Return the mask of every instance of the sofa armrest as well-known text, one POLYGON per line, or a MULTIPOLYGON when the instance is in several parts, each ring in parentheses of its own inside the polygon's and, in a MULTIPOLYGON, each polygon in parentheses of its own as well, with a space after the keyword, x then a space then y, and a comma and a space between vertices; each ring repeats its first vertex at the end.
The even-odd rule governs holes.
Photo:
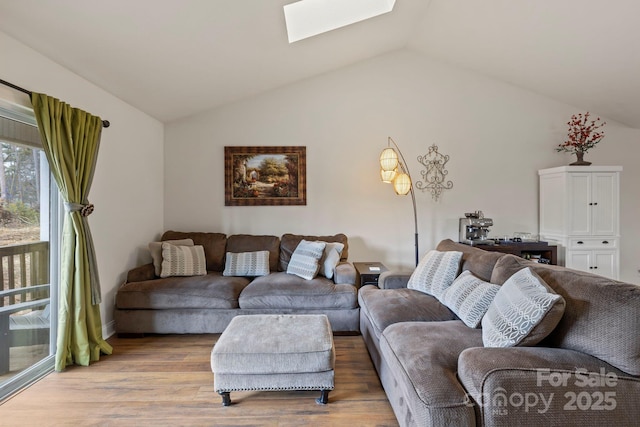
POLYGON ((381 289, 397 289, 406 288, 409 279, 411 275, 411 272, 393 271, 387 271, 380 274, 378 282, 378 287, 381 289))
POLYGON ((633 425, 640 418, 640 410, 637 400, 640 390, 640 378, 629 375, 590 355, 567 349, 540 347, 513 347, 509 348, 470 348, 461 352, 458 363, 458 377, 468 393, 469 403, 475 407, 477 416, 482 420, 478 424, 495 426, 522 425, 547 425, 550 419, 557 425, 633 425))
POLYGON ((143 281, 155 279, 155 268, 152 262, 132 269, 127 273, 126 283, 143 281))
POLYGON ((356 281, 356 270, 354 266, 348 262, 339 262, 336 267, 334 271, 334 284, 348 284, 355 285, 356 281))

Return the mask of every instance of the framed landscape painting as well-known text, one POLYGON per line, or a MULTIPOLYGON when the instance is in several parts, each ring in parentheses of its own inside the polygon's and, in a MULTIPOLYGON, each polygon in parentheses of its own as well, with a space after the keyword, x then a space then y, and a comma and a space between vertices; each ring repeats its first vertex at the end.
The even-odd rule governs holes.
POLYGON ((290 205, 306 205, 306 146, 225 146, 224 166, 225 176, 225 206, 290 205))

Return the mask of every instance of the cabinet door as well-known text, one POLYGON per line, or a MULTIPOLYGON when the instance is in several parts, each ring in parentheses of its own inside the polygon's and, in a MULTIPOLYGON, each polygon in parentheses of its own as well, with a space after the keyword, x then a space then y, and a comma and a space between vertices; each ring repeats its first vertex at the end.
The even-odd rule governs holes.
POLYGON ((613 250, 594 250, 580 251, 568 250, 566 256, 566 267, 599 275, 617 280, 618 278, 618 260, 617 251, 613 250))
POLYGON ((591 235, 592 207, 588 204, 591 202, 592 184, 591 173, 571 173, 569 177, 568 207, 569 211, 569 229, 568 231, 570 235, 591 235))
POLYGON ((592 258, 593 260, 593 268, 591 272, 613 279, 618 280, 618 269, 617 265, 618 261, 616 251, 604 251, 594 250, 592 258))
POLYGON ((566 195, 565 185, 566 174, 555 173, 541 176, 539 181, 540 189, 540 208, 539 212, 540 232, 541 235, 561 235, 566 233, 565 226, 567 209, 565 201, 566 195))
POLYGON ((569 268, 587 272, 591 272, 590 268, 592 264, 592 251, 581 251, 567 250, 566 257, 565 266, 569 268))
POLYGON ((618 235, 618 210, 619 206, 618 195, 618 175, 614 173, 594 173, 592 177, 592 195, 590 203, 592 203, 592 235, 618 235))

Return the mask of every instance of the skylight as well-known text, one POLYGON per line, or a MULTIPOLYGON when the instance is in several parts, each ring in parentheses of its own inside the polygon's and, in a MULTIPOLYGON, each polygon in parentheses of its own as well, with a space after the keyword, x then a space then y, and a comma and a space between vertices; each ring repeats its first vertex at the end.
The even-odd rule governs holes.
POLYGON ((284 6, 284 10, 289 42, 291 43, 326 32, 371 18, 392 11, 396 0, 301 0, 284 6))

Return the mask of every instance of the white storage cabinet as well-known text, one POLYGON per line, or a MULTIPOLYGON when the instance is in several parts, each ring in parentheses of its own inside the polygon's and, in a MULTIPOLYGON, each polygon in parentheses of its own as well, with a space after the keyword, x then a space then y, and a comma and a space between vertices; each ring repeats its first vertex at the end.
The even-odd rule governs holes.
POLYGON ((619 185, 622 166, 565 166, 539 170, 540 188, 540 240, 555 242, 559 247, 559 263, 571 268, 590 272, 618 280, 619 274, 619 185))

